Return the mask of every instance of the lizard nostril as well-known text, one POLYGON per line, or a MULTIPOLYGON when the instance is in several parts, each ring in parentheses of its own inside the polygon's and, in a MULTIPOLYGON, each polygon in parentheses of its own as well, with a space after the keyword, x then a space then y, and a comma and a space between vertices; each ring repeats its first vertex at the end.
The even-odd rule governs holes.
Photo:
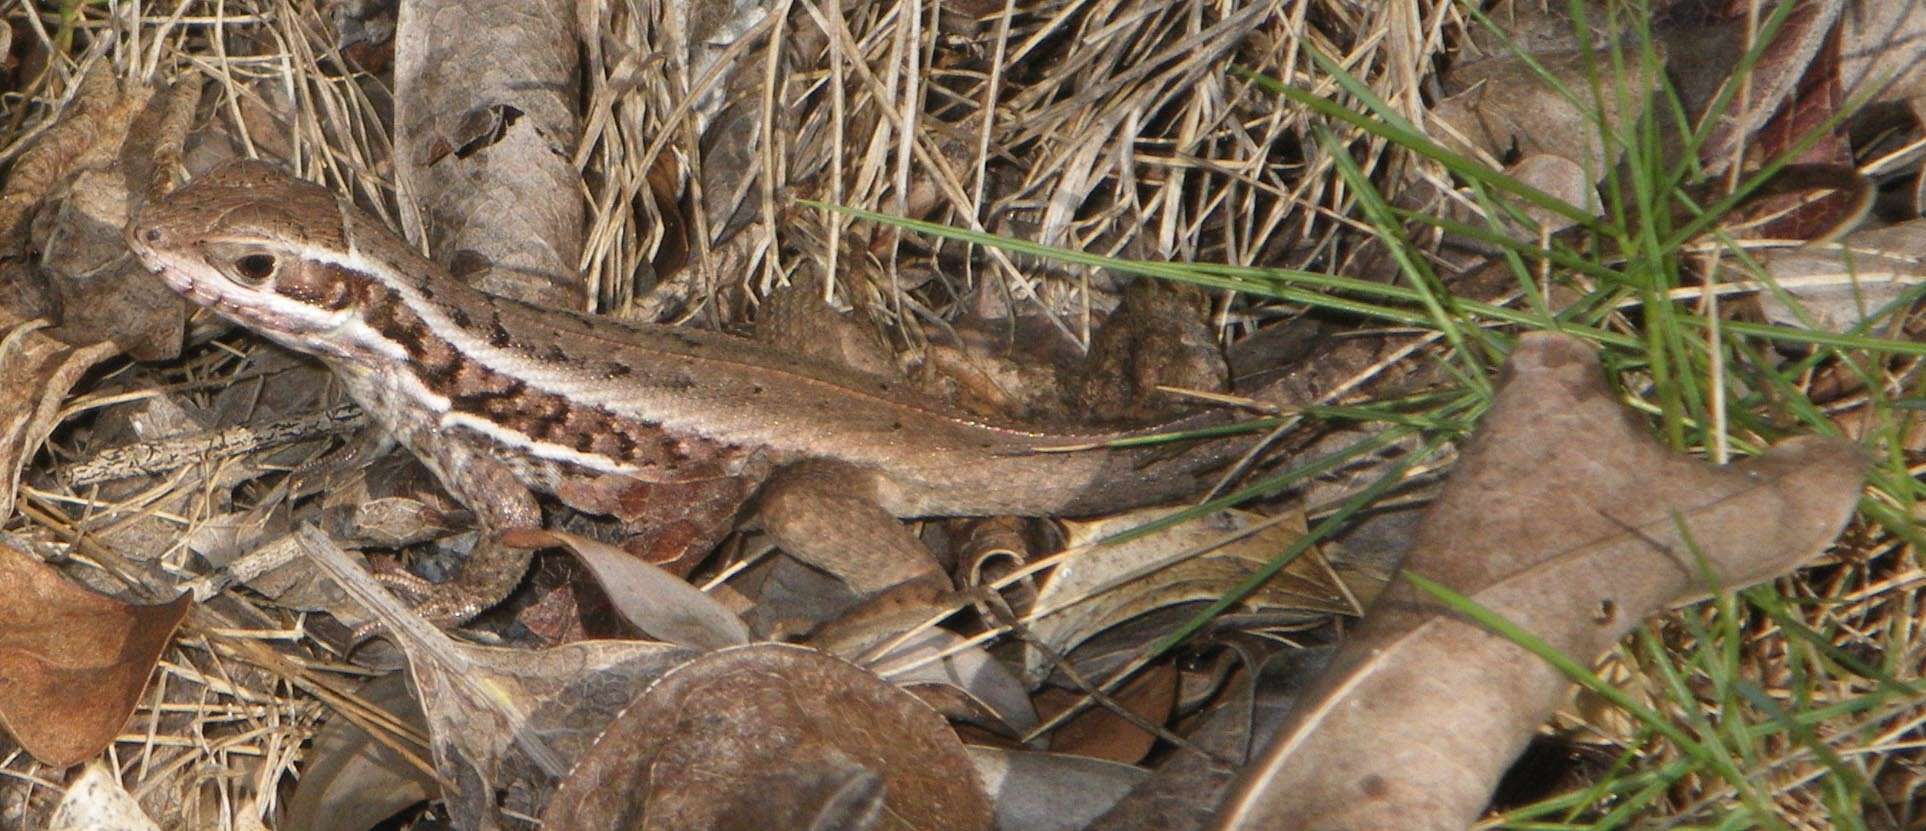
POLYGON ((157 227, 149 227, 143 232, 143 236, 146 241, 150 243, 156 243, 160 242, 163 236, 162 230, 157 227))

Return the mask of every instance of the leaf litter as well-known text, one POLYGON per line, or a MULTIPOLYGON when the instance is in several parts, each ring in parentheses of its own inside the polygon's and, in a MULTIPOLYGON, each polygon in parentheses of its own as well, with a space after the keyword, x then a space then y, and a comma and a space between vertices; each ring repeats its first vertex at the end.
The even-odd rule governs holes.
MULTIPOLYGON (((172 596, 186 575, 222 626, 192 625, 193 638, 167 646, 180 616, 134 626, 143 645, 107 669, 123 694, 115 703, 57 708, 111 727, 93 730, 85 746, 121 736, 129 708, 142 720, 142 764, 121 772, 155 817, 208 819, 172 796, 210 785, 243 815, 218 821, 243 826, 293 820, 277 811, 279 784, 325 758, 303 746, 330 708, 348 709, 322 676, 368 674, 405 657, 426 714, 427 749, 439 778, 375 776, 395 789, 396 804, 435 789, 459 827, 515 827, 547 811, 567 828, 569 808, 547 803, 558 782, 572 801, 594 776, 643 783, 595 811, 657 809, 642 821, 886 828, 905 792, 966 807, 911 827, 985 827, 1006 805, 1049 804, 1039 793, 1087 782, 1094 827, 1199 827, 1231 771, 1260 750, 1270 721, 1258 716, 1269 693, 1319 677, 1315 669, 1266 674, 1273 662, 1208 660, 1213 649, 1268 656, 1283 643, 1393 644, 1398 656, 1420 649, 1434 629, 1463 650, 1393 670, 1492 675, 1502 665, 1540 689, 1566 685, 1508 642, 1470 625, 1404 581, 1359 628, 1329 619, 1369 603, 1375 563, 1348 562, 1346 540, 1325 544, 1193 642, 1187 659, 1110 677, 1138 660, 1199 599, 1213 599, 1266 562, 1279 537, 1209 563, 1147 569, 1103 560, 1029 570, 1044 578, 1035 597, 999 579, 990 594, 881 614, 866 641, 896 642, 872 663, 853 665, 795 646, 734 646, 768 632, 733 618, 773 569, 754 556, 709 576, 714 601, 629 574, 595 587, 565 557, 541 559, 530 589, 570 585, 561 615, 592 616, 597 591, 633 618, 664 597, 674 618, 707 620, 682 638, 699 648, 627 640, 530 647, 511 607, 479 635, 498 647, 423 631, 366 585, 354 591, 404 647, 352 649, 331 616, 307 616, 278 604, 281 588, 229 589, 186 545, 151 545, 123 532, 129 523, 170 523, 204 547, 294 546, 287 533, 317 518, 278 473, 306 463, 211 438, 201 454, 170 451, 168 466, 130 470, 120 489, 66 485, 38 474, 112 448, 91 440, 94 425, 147 396, 200 397, 224 388, 231 416, 282 398, 261 349, 181 306, 87 285, 97 263, 76 229, 112 226, 100 209, 250 147, 282 159, 420 232, 411 210, 388 201, 397 168, 546 143, 521 172, 581 169, 588 208, 580 289, 603 306, 638 316, 734 324, 753 316, 760 294, 783 279, 816 275, 819 287, 854 309, 891 323, 959 319, 957 332, 1019 351, 1074 352, 1118 303, 1116 273, 980 249, 973 253, 832 215, 803 214, 785 201, 795 194, 1148 260, 1250 264, 1382 276, 1385 248, 1344 218, 1356 187, 1313 133, 1313 115, 1240 80, 1230 63, 1333 95, 1332 77, 1314 59, 1331 54, 1404 113, 1435 106, 1442 139, 1465 145, 1539 189, 1591 201, 1607 152, 1584 127, 1585 110, 1553 94, 1545 107, 1500 107, 1545 92, 1460 4, 1428 2, 1394 15, 1362 15, 1350 3, 1312 2, 1289 8, 1107 0, 1055 15, 991 3, 602 8, 581 22, 586 109, 581 135, 500 107, 440 109, 408 98, 406 118, 430 123, 392 159, 385 120, 394 112, 382 3, 338 3, 328 10, 229 4, 227 29, 183 6, 180 15, 136 17, 120 4, 83 4, 72 16, 9 9, 7 60, 0 70, 14 97, 3 153, 13 159, 6 204, 8 468, 19 483, 0 497, 37 560, 84 580, 99 540, 129 541, 147 596, 172 596), (1029 686, 1045 680, 1099 717, 1071 744, 1123 756, 1154 772, 1139 779, 1079 763, 1053 763, 1016 746, 1046 744, 1029 686), (734 758, 732 772, 705 789, 659 787, 600 756, 640 747, 663 762, 661 783, 689 775, 689 758, 734 758), (1441 66, 1455 39, 1501 57, 1497 75, 1443 78, 1445 105, 1418 84, 1441 66), (167 106, 160 148, 121 148, 145 95, 167 106), (993 805, 970 764, 991 746, 1022 765, 1003 764, 993 805), (747 750, 750 736, 780 736, 814 763, 787 765, 747 750), (841 744, 840 732, 915 736, 922 758, 876 743, 841 744), (638 733, 679 720, 733 719, 738 731, 638 733), (33 318, 70 306, 62 343, 33 318), (185 332, 186 357, 165 364, 133 364, 115 358, 162 359, 185 332), (1204 809, 1148 813, 1131 807, 1198 802, 1204 809), (166 96, 148 92, 151 79, 184 79, 166 96), (853 698, 876 704, 819 720, 853 698), (258 522, 276 534, 252 535, 232 525, 258 522), (1028 616, 1073 600, 1072 614, 1028 616), (1573 136, 1535 146, 1517 137, 1573 136)), ((1547 597, 1579 598, 1582 612, 1517 621, 1549 638, 1561 626, 1580 631, 1553 644, 1581 662, 1650 611, 1710 585, 1681 563, 1703 553, 1715 578, 1741 584, 1790 567, 1792 554, 1753 571, 1716 556, 1732 541, 1701 525, 1721 507, 1687 501, 1673 519, 1626 511, 1566 560, 1668 555, 1611 595, 1510 561, 1464 572, 1425 553, 1489 531, 1495 496, 1554 473, 1558 447, 1517 465, 1476 498, 1462 496, 1476 441, 1433 509, 1473 501, 1473 528, 1430 519, 1407 566, 1502 614, 1560 607, 1547 597)), ((1700 160, 1710 171, 1745 153, 1784 147, 1796 129, 1839 110, 1845 97, 1801 76, 1837 73, 1847 94, 1882 78, 1886 100, 1915 107, 1918 87, 1905 3, 1870 2, 1863 14, 1839 14, 1836 2, 1800 9, 1759 62, 1737 117, 1719 121, 1700 160), (1800 119, 1776 117, 1775 102, 1799 102, 1800 119)), ((1275 347, 1294 352, 1300 372, 1286 383, 1296 406, 1392 401, 1446 378, 1436 335, 1341 325, 1357 322, 1291 308, 1213 300, 1233 368, 1275 347)), ((1835 252, 1772 252, 1762 275, 1738 263, 1699 264, 1724 280, 1675 289, 1677 300, 1758 294, 1792 301, 1766 319, 1852 332, 1883 301, 1908 295, 1876 294, 1888 266, 1905 283, 1908 239, 1844 236, 1835 252)), ((1291 788, 1298 798, 1332 794, 1343 810, 1374 811, 1398 790, 1359 797, 1331 783, 1355 761, 1416 775, 1428 770, 1371 741, 1476 725, 1501 734, 1462 758, 1480 761, 1448 792, 1459 825, 1481 809, 1508 750, 1546 720, 1559 697, 1506 691, 1484 695, 1469 680, 1440 695, 1482 717, 1362 704, 1366 712, 1389 711, 1350 756, 1320 756, 1317 787, 1291 788)), ((1866 561, 1831 561, 1826 584, 1810 589, 1865 631, 1908 619, 1902 547, 1859 539, 1866 561)), ((1473 218, 1490 209, 1471 189, 1379 135, 1353 132, 1355 158, 1375 182, 1406 186, 1401 206, 1422 213, 1473 218)), ((1660 17, 1671 77, 1707 83, 1685 95, 1694 112, 1728 79, 1735 50, 1680 50, 1691 38, 1738 43, 1744 22, 1724 17, 1697 30, 1660 17)), ((1560 10, 1494 3, 1487 13, 1562 80, 1590 91, 1560 10)), ((388 545, 411 550, 430 571, 470 545, 459 519, 411 503, 379 520, 388 545)), ((1301 504, 1265 504, 1262 515, 1310 509, 1313 528, 1377 463, 1417 446, 1380 444, 1380 457, 1328 468, 1301 504)), ((1807 365, 1803 385, 1830 392, 1841 425, 1881 426, 1865 418, 1879 384, 1807 365)), ((0 824, 39 825, 59 772, 17 754, 8 763, 27 799, 10 800, 0 824)), ((965 365, 990 358, 959 347, 937 326, 906 328, 904 344, 965 365)), ((1866 173, 1893 176, 1916 165, 1902 129, 1882 137, 1866 173)), ((1241 804, 1268 804, 1262 782, 1288 781, 1296 757, 1281 753, 1253 768, 1241 804)), ((1844 480, 1843 462, 1814 455, 1804 470, 1779 470, 1770 452, 1742 469, 1844 480)), ((327 752, 330 762, 408 745, 411 729, 327 752)), ((1826 234, 1840 204, 1761 229, 1826 234)), ((1560 306, 1592 289, 1548 269, 1546 294, 1560 306)), ((1537 517, 1563 532, 1600 521, 1583 506, 1537 517)), ((1291 724, 1344 721, 1317 714, 1364 698, 1312 699, 1291 724)), ((1333 679, 1367 678, 1401 657, 1363 665, 1341 657, 1333 679)), ((1904 767, 1874 764, 1882 793, 1906 793, 1904 767)), ((542 538, 579 550, 600 546, 580 527, 542 538)), ((1658 499, 1696 476, 1626 486, 1658 499)), ((1855 161, 1835 139, 1801 161, 1855 161)), ((1655 445, 1629 464, 1688 469, 1683 458, 1653 456, 1655 445)), ((73 633, 105 635, 103 622, 144 614, 124 607, 73 633)), ((1876 708, 1865 724, 1904 723, 1905 707, 1876 708)), ((1647 428, 1614 412, 1599 423, 1641 437, 1647 428)), ((1785 655, 1749 658, 1783 681, 1785 655)), ((1509 285, 1479 302, 1530 304, 1509 285)), ((301 809, 366 828, 376 817, 301 809)), ((1873 322, 1909 332, 1910 308, 1873 322)), ((1507 215, 1504 234, 1530 240, 1534 229, 1507 215)), ((1683 813, 1723 799, 1717 782, 1702 801, 1681 800, 1683 813)), ((1331 428, 1323 448, 1369 435, 1331 428)), ((1736 523, 1737 536, 1768 534, 1776 525, 1736 523)), ((456 264, 495 267, 509 258, 498 252, 456 264)), ((1540 222, 1571 217, 1528 207, 1518 214, 1540 222)), ((1795 787, 1774 792, 1789 807, 1807 797, 1795 787)), ((1566 474, 1610 479, 1596 462, 1566 474)), ((1024 371, 982 371, 996 379, 1043 377, 1024 371)), ((1153 544, 1182 552, 1179 535, 1153 544)))

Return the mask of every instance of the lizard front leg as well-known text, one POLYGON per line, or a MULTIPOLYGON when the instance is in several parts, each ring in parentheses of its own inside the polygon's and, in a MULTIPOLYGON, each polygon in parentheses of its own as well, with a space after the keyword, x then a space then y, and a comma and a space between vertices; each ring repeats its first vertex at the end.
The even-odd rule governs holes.
POLYGON ((445 628, 461 624, 502 601, 517 587, 529 568, 533 552, 500 544, 497 533, 512 528, 540 528, 542 521, 540 506, 531 490, 521 482, 512 468, 478 449, 461 442, 436 441, 423 448, 408 440, 419 436, 401 436, 437 476, 452 496, 479 516, 482 534, 454 579, 434 584, 398 568, 376 572, 376 578, 421 598, 415 610, 433 624, 445 628))

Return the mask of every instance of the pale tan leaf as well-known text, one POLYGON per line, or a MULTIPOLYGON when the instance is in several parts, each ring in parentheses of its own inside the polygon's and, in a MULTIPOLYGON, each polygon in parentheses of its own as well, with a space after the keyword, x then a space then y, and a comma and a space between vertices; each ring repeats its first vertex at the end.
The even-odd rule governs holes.
POLYGON ((109 766, 99 760, 89 764, 68 787, 51 817, 49 828, 53 831, 159 831, 160 826, 147 816, 133 796, 123 788, 109 766))
POLYGON ((559 546, 570 551, 585 565, 620 614, 648 635, 669 642, 707 651, 751 642, 748 626, 720 602, 671 573, 616 546, 566 532, 520 529, 502 535, 502 543, 523 547, 559 546))
MULTIPOLYGON (((1462 461, 1422 523, 1405 568, 1453 589, 1580 661, 1590 660, 1664 605, 1709 589, 1738 587, 1781 574, 1816 554, 1839 532, 1858 499, 1866 461, 1855 444, 1804 437, 1727 468, 1711 465, 1663 447, 1607 387, 1596 353, 1581 341, 1554 333, 1523 335, 1507 363, 1493 409, 1463 449, 1462 461)), ((1408 581, 1395 581, 1300 704, 1218 818, 1221 829, 1463 829, 1475 819, 1507 765, 1564 698, 1571 681, 1536 655, 1438 604, 1408 581)))

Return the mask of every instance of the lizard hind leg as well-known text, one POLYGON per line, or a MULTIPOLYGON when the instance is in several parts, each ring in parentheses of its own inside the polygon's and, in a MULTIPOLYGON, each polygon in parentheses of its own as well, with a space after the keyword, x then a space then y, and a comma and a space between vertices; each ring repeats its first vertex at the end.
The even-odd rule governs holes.
POLYGON ((926 584, 949 588, 949 579, 923 544, 875 500, 876 481, 873 473, 828 461, 811 461, 791 465, 775 472, 763 487, 756 513, 763 527, 786 553, 840 579, 861 598, 873 598, 905 585, 926 584))

